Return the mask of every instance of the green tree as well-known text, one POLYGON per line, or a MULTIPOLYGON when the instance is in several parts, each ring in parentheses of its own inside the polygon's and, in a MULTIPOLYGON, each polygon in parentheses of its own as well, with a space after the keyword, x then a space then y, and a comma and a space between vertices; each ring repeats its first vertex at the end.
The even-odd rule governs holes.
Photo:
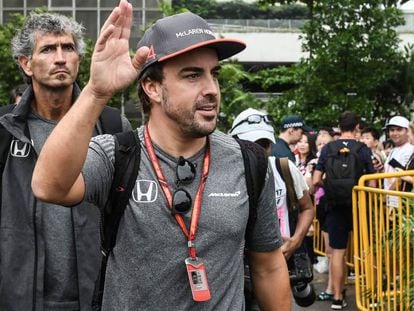
POLYGON ((252 75, 245 70, 241 65, 233 62, 225 62, 221 68, 219 81, 221 88, 221 104, 219 122, 218 126, 221 130, 226 131, 230 129, 234 118, 240 112, 250 107, 255 108, 263 108, 263 104, 254 96, 244 90, 244 82, 252 80, 252 75))
POLYGON ((23 83, 23 78, 19 71, 17 64, 14 61, 12 57, 11 46, 11 40, 16 33, 16 29, 20 28, 23 23, 24 18, 21 14, 16 14, 11 16, 11 22, 4 24, 0 24, 0 93, 0 105, 8 104, 9 96, 10 92, 13 88, 19 84, 23 83))
POLYGON ((302 4, 297 4, 293 3, 289 5, 279 6, 259 6, 255 3, 249 3, 239 0, 218 3, 216 0, 175 0, 171 2, 174 9, 181 9, 185 8, 207 19, 284 19, 302 19, 306 18, 308 14, 306 6, 302 4))
POLYGON ((310 54, 309 58, 301 60, 296 100, 301 103, 299 109, 302 114, 316 119, 335 120, 338 114, 344 110, 352 110, 365 117, 369 122, 378 121, 394 112, 406 113, 407 109, 402 96, 395 87, 404 58, 399 48, 399 38, 394 28, 405 23, 401 13, 395 6, 383 7, 383 1, 375 0, 362 1, 348 0, 327 0, 315 2, 313 9, 314 18, 305 25, 303 38, 304 42, 304 50, 310 54))

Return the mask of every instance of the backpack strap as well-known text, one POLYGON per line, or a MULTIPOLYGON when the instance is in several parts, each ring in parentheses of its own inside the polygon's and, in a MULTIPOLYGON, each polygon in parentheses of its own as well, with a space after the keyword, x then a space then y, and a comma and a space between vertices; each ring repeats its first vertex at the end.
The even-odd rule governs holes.
POLYGON ((340 147, 337 145, 336 141, 332 141, 327 144, 328 148, 329 151, 328 156, 332 156, 336 154, 338 151, 340 147))
POLYGON ((107 106, 105 106, 99 118, 103 133, 108 134, 113 134, 117 133, 122 132, 123 128, 122 127, 122 122, 120 113, 119 109, 113 107, 107 106))
POLYGON ((354 143, 352 147, 350 147, 350 149, 351 151, 356 153, 358 154, 360 150, 364 145, 363 143, 356 141, 355 144, 354 143))
POLYGON ((235 138, 240 145, 244 162, 246 183, 249 199, 249 217, 246 232, 246 237, 249 232, 252 232, 257 216, 257 207, 259 198, 263 188, 268 166, 268 159, 263 148, 259 145, 253 142, 252 142, 235 138))
POLYGON ((114 135, 115 151, 114 176, 107 202, 105 206, 101 211, 101 251, 103 255, 100 272, 96 281, 94 295, 92 305, 92 310, 101 310, 107 262, 110 254, 116 242, 116 238, 120 220, 123 214, 130 197, 132 191, 135 185, 139 170, 141 151, 140 142, 137 129, 134 131, 122 132, 114 135))
POLYGON ((287 200, 289 212, 291 212, 297 209, 298 204, 298 200, 295 192, 293 180, 289 167, 289 161, 287 157, 282 157, 284 158, 276 158, 276 166, 282 178, 285 183, 287 191, 287 200))

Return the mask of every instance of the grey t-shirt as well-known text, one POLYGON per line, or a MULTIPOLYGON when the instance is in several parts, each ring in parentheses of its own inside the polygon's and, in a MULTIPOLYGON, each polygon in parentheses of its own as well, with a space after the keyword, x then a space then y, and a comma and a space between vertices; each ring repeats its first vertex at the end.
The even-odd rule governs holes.
MULTIPOLYGON (((71 209, 57 205, 45 203, 38 199, 36 208, 42 213, 42 225, 40 229, 44 239, 45 252, 44 291, 44 306, 45 310, 79 310, 78 293, 78 285, 76 263, 76 254, 71 209)), ((31 113, 28 118, 28 126, 35 151, 38 155, 47 138, 55 127, 57 123, 54 121, 44 119, 37 115, 31 113)))
MULTIPOLYGON (((184 261, 188 257, 187 240, 183 233, 172 216, 145 149, 142 142, 140 171, 128 205, 120 222, 115 248, 109 259, 104 292, 103 310, 244 310, 243 281, 243 262, 242 253, 249 210, 242 155, 238 143, 231 137, 219 132, 210 135, 211 159, 209 174, 203 193, 201 211, 195 243, 198 257, 204 261, 211 295, 211 301, 199 303, 193 301, 184 261)), ((104 135, 96 137, 92 140, 83 172, 86 185, 86 199, 101 206, 105 203, 112 180, 114 155, 114 145, 112 136, 104 135)), ((266 179, 265 188, 259 201, 255 226, 248 247, 255 251, 267 251, 280 247, 282 243, 279 233, 274 192, 273 176, 269 170, 266 179)), ((154 146, 160 164, 171 190, 175 191, 175 170, 178 160, 154 146)), ((190 194, 193 200, 199 186, 204 150, 200 151, 188 160, 196 165, 196 178, 190 185, 182 185, 190 194)), ((185 217, 188 226, 191 213, 188 213, 185 217)), ((142 127, 139 131, 142 141, 142 127)))
MULTIPOLYGON (((44 277, 44 310, 63 311, 68 311, 79 310, 79 297, 77 265, 77 259, 76 255, 74 226, 72 214, 72 209, 58 205, 50 204, 37 200, 37 211, 41 213, 42 225, 39 229, 43 237, 45 250, 44 277)), ((30 134, 36 154, 39 154, 46 140, 56 125, 57 121, 47 120, 32 112, 29 114, 28 123, 30 134)), ((122 126, 124 131, 131 129, 129 122, 124 118, 122 118, 122 126)), ((89 204, 85 204, 84 208, 96 208, 89 204)), ((95 128, 94 135, 98 134, 95 128)))

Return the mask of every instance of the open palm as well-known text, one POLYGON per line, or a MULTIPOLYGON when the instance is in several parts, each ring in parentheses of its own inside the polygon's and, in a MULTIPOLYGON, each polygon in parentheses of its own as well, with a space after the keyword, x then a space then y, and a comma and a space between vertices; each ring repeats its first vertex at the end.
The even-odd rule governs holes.
POLYGON ((91 67, 90 82, 95 93, 100 96, 110 96, 130 85, 137 77, 139 71, 146 57, 145 52, 137 52, 132 61, 129 52, 129 40, 132 22, 132 6, 124 0, 121 0, 119 6, 113 10, 103 26, 92 56, 91 67))

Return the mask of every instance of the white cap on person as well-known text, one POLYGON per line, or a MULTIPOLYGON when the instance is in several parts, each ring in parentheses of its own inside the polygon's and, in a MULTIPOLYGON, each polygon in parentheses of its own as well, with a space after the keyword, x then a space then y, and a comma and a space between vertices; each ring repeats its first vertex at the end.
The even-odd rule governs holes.
POLYGON ((409 127, 409 120, 406 118, 402 116, 394 116, 386 124, 384 129, 386 129, 391 126, 395 126, 408 129, 409 127))
POLYGON ((274 143, 275 142, 274 131, 273 127, 270 121, 271 117, 266 113, 252 108, 248 108, 240 113, 234 120, 229 134, 233 136, 237 136, 238 138, 254 142, 261 139, 267 139, 274 143), (254 122, 249 122, 248 118, 252 116, 260 116, 260 118, 254 122))

